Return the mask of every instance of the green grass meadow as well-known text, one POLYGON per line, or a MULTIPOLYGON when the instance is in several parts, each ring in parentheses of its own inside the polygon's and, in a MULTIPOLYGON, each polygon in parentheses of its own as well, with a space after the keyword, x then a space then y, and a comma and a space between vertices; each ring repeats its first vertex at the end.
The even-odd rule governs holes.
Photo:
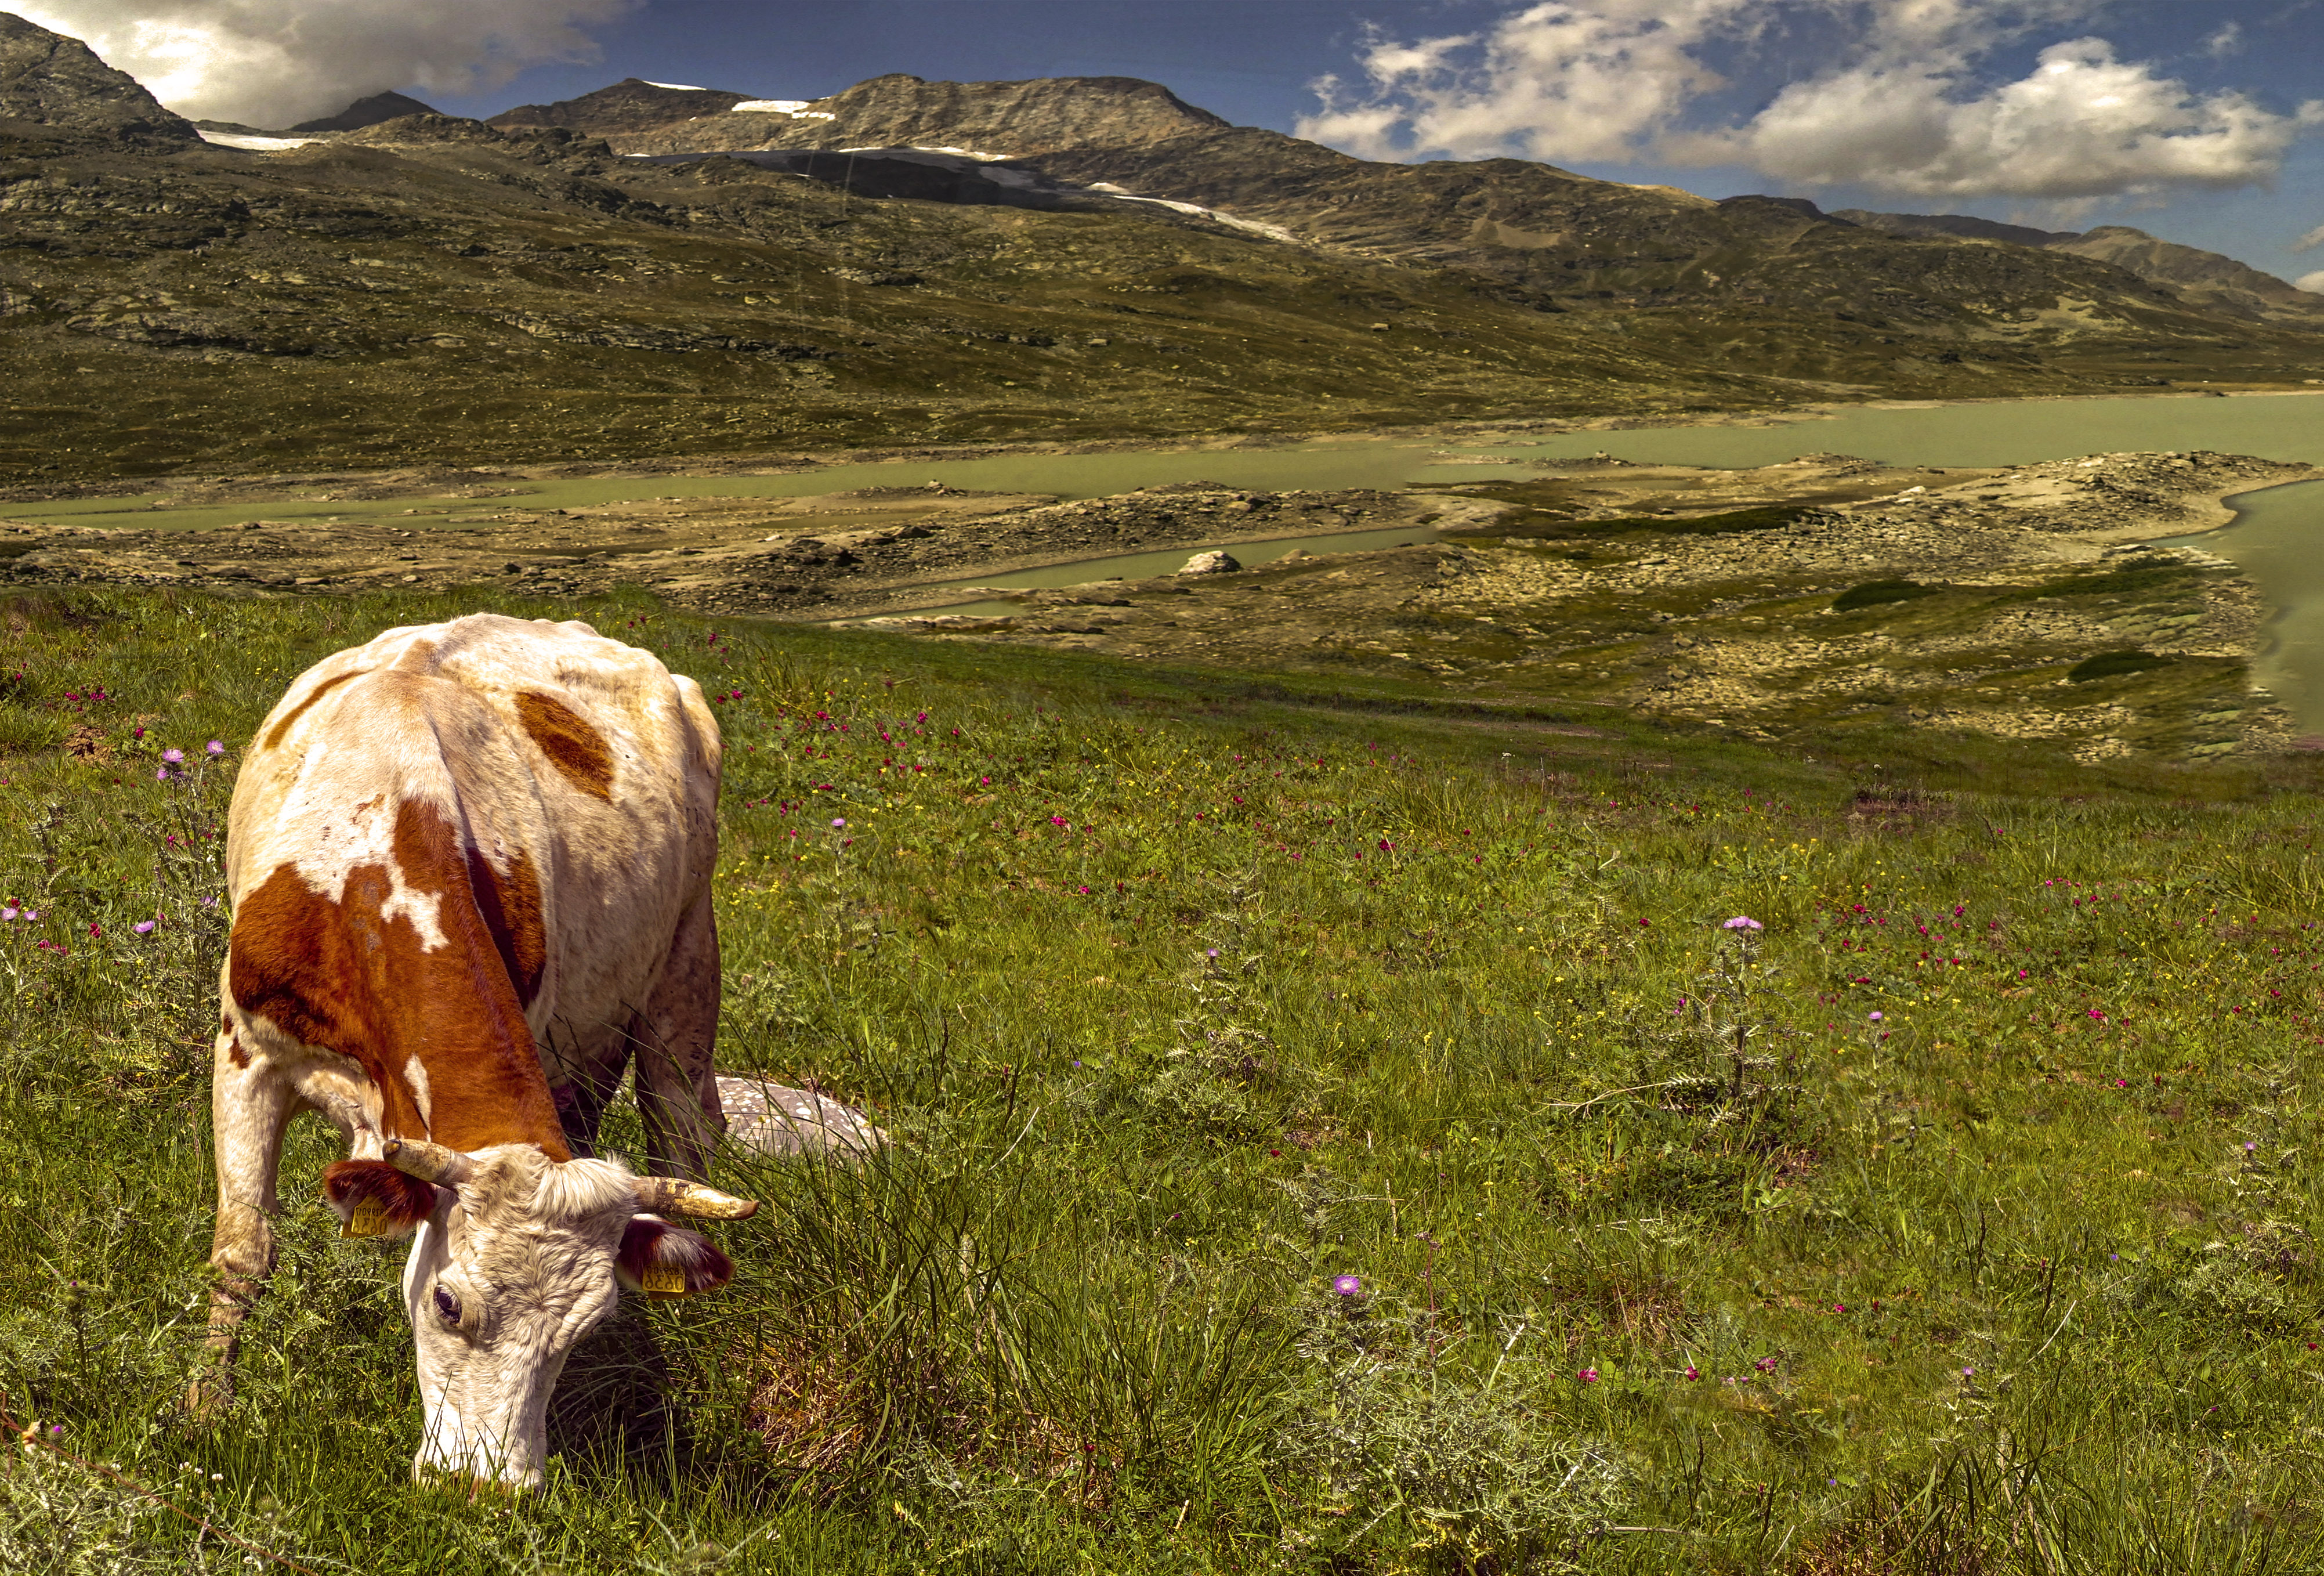
POLYGON ((0 1392, 28 1442, 0 1454, 0 1569, 25 1571, 732 1572, 2307 1572, 2324 1568, 2315 1100, 2309 1088, 2324 897, 2313 784, 2290 766, 2101 776, 2031 756, 2022 775, 1919 737, 1854 741, 1845 762, 1610 721, 1488 714, 1116 666, 1093 659, 686 618, 641 598, 555 607, 452 597, 258 602, 95 591, 0 607, 0 1392), (336 1135, 299 1124, 286 1162, 283 1265, 248 1330, 235 1408, 206 1424, 180 1410, 208 1303, 208 1047, 225 933, 215 855, 235 761, 296 672, 383 628, 478 608, 589 619, 701 680, 726 728, 723 1060, 872 1108, 895 1144, 853 1169, 730 1157, 718 1181, 768 1207, 720 1233, 739 1276, 721 1295, 624 1310, 568 1367, 550 1432, 564 1451, 544 1492, 518 1502, 410 1484, 420 1422, 394 1248, 340 1239, 316 1187, 336 1135))

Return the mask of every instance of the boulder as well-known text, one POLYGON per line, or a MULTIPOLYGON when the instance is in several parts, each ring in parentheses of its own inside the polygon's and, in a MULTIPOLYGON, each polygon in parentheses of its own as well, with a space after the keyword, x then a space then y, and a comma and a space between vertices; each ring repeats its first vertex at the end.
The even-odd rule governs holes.
POLYGON ((1239 561, 1224 551, 1210 551, 1193 555, 1176 573, 1186 576, 1216 574, 1239 571, 1242 567, 1239 561))
POLYGON ((779 1159, 817 1154, 845 1158, 886 1145, 888 1136, 857 1110, 825 1097, 749 1075, 720 1075, 716 1080, 732 1141, 779 1159))

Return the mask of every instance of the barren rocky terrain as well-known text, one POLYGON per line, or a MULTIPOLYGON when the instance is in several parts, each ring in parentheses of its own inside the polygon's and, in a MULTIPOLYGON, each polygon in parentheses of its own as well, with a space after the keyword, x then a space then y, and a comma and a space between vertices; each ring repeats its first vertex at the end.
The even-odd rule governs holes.
POLYGON ((2141 542, 2222 523, 2222 495, 2319 475, 2313 468, 2213 453, 2105 456, 1989 471, 1904 471, 1830 455, 1739 473, 1583 464, 1538 484, 1491 483, 1412 498, 1417 507, 1499 502, 1491 519, 1434 521, 1447 541, 1370 553, 1293 558, 1238 573, 1167 577, 1017 594, 1023 611, 1008 616, 890 616, 881 626, 964 638, 1027 641, 1244 670, 1368 672, 1425 679, 1479 697, 1560 699, 1731 728, 1766 738, 1834 723, 1904 720, 1999 737, 2059 739, 2085 761, 2144 750, 2190 758, 2279 750, 2292 737, 2286 713, 2248 685, 2268 607, 2230 564, 2198 550, 2145 548, 2141 542))

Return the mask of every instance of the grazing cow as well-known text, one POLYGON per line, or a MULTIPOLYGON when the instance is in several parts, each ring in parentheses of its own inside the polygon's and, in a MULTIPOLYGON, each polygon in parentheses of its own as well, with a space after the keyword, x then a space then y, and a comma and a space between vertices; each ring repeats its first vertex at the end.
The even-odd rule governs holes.
POLYGON ((346 1135, 351 1157, 327 1169, 323 1188, 347 1236, 414 1236, 402 1288, 416 1341, 427 1432, 414 1465, 521 1488, 540 1480, 546 1404, 568 1352, 617 1301, 616 1284, 666 1297, 716 1289, 733 1267, 714 1245, 664 1216, 748 1217, 757 1206, 697 1185, 724 1122, 712 1064, 720 963, 711 899, 722 741, 699 688, 645 652, 601 637, 586 625, 479 616, 388 632, 303 672, 267 718, 246 756, 233 800, 226 863, 235 913, 215 1050, 213 1103, 219 1191, 211 1345, 229 1384, 237 1325, 273 1261, 277 1165, 285 1124, 302 1109, 321 1113, 346 1135), (633 1054, 652 1177, 590 1155, 599 1117, 633 1054))

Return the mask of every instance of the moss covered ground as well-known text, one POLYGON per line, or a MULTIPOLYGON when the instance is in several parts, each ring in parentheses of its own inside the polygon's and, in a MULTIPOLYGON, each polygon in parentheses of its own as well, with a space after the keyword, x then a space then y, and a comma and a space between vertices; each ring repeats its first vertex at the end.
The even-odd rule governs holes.
POLYGON ((1417 685, 1200 674, 1082 655, 696 620, 635 598, 495 608, 576 617, 652 648, 716 695, 730 749, 720 901, 727 967, 722 1060, 871 1106, 898 1142, 855 1171, 731 1159, 719 1180, 769 1207, 723 1235, 742 1272, 723 1295, 627 1312, 574 1359, 552 1427, 562 1463, 536 1498, 477 1502, 409 1484, 419 1419, 392 1251, 337 1238, 314 1188, 331 1136, 300 1124, 287 1166, 284 1266, 251 1328, 241 1401, 208 1427, 179 1410, 203 1304, 209 1213, 206 1050, 224 928, 213 852, 234 761, 295 672, 383 628, 487 606, 474 594, 267 602, 102 589, 10 607, 1 709, 0 1386, 12 1421, 44 1431, 0 1466, 0 1566, 50 1573, 278 1568, 334 1571, 2301 1571, 2319 1566, 2317 1109, 2303 1065, 2317 1035, 2316 784, 2297 760, 2190 767, 1958 755, 1933 736, 1869 731, 1816 758, 1632 722, 1448 706, 1417 685))

